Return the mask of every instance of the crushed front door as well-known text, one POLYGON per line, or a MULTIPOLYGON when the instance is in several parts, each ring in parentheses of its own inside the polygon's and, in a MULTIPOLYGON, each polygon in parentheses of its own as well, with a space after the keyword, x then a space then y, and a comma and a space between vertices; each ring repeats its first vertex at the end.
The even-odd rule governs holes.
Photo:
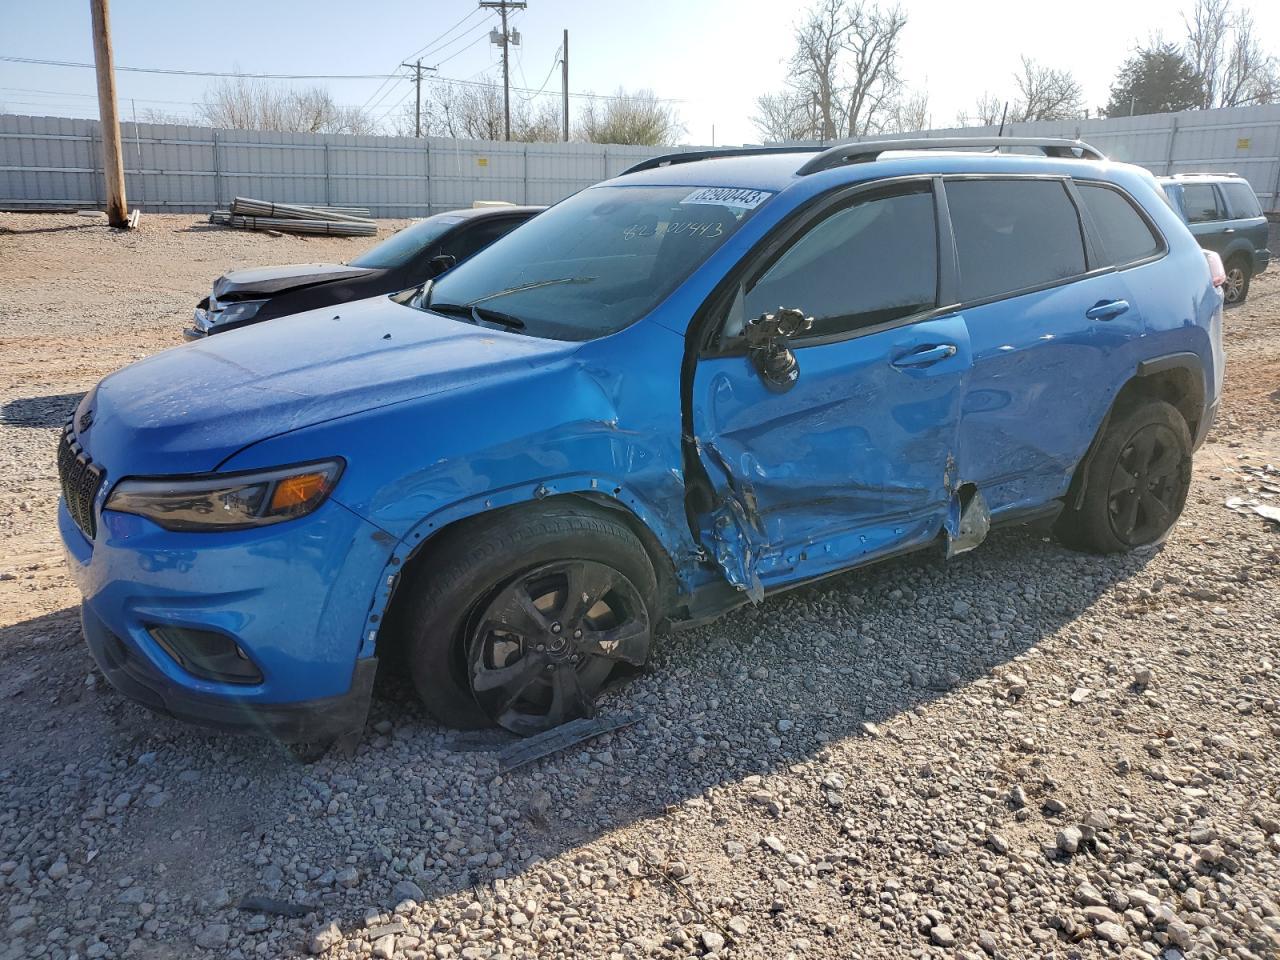
POLYGON ((696 455, 711 487, 711 507, 694 515, 698 535, 731 582, 757 600, 771 587, 800 581, 932 540, 941 530, 953 500, 955 444, 970 353, 966 325, 958 314, 938 316, 934 199, 928 184, 874 193, 838 208, 806 227, 783 253, 761 267, 757 280, 747 279, 726 321, 726 342, 739 345, 699 359, 693 375, 690 417, 696 455), (779 302, 816 321, 773 344, 781 352, 746 347, 755 317, 770 316, 776 330, 779 302))

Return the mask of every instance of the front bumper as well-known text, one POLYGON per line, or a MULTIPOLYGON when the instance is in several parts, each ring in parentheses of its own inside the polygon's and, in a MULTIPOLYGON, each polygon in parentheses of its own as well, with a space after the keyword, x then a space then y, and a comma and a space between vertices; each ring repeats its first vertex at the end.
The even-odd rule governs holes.
POLYGON ((141 518, 98 508, 98 531, 90 543, 60 502, 57 516, 70 570, 82 594, 84 633, 96 661, 120 692, 162 713, 223 729, 256 731, 285 740, 315 740, 360 728, 369 701, 375 635, 366 629, 369 608, 395 540, 331 499, 310 515, 270 527, 221 533, 174 533, 141 518), (231 683, 190 674, 158 643, 152 631, 159 626, 213 631, 235 640, 262 673, 261 683, 231 683))
POLYGON ((323 741, 362 731, 369 708, 377 661, 374 656, 356 661, 347 694, 295 703, 270 704, 200 695, 170 683, 146 657, 108 629, 87 603, 82 603, 81 616, 83 632, 93 658, 112 686, 125 696, 159 714, 225 732, 257 734, 284 742, 323 741))
POLYGON ((209 312, 206 306, 207 298, 194 310, 192 325, 188 327, 183 328, 182 333, 184 340, 191 341, 207 337, 213 330, 209 312))

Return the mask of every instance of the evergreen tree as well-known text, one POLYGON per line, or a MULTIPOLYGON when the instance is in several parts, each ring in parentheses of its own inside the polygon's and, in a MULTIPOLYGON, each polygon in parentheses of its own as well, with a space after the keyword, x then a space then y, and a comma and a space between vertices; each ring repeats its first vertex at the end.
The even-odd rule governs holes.
POLYGON ((1138 50, 1121 68, 1111 90, 1110 100, 1103 112, 1109 117, 1170 112, 1199 108, 1203 99, 1203 86, 1200 78, 1191 64, 1175 44, 1159 43, 1152 47, 1138 50))

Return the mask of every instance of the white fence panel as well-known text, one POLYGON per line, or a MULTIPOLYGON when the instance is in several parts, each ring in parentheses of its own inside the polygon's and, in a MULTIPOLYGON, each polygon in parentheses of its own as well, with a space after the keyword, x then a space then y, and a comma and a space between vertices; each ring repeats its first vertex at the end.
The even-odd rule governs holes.
MULTIPOLYGON (((638 161, 678 149, 579 143, 512 143, 453 139, 275 133, 125 122, 122 128, 129 205, 152 211, 203 212, 225 207, 236 194, 283 202, 365 206, 377 217, 412 217, 467 206, 480 199, 547 205, 620 172, 638 161)), ((1082 137, 1114 159, 1143 165, 1158 174, 1204 171, 1234 171, 1249 179, 1265 208, 1280 209, 1280 105, 1120 118, 1009 124, 1005 134, 1082 137)), ((101 147, 98 121, 0 114, 0 209, 96 207, 102 206, 101 147)), ((996 127, 920 131, 915 136, 996 134, 996 127)))

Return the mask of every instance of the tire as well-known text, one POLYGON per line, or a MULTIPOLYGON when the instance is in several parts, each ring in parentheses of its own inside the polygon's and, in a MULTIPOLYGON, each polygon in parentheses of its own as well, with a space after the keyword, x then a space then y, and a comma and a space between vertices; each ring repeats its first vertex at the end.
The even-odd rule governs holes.
POLYGON ((1162 400, 1146 399, 1113 415, 1091 456, 1081 466, 1084 496, 1078 508, 1072 508, 1074 494, 1068 494, 1068 503, 1056 522, 1053 531, 1058 541, 1075 550, 1104 554, 1125 552, 1158 543, 1166 537, 1182 512, 1191 482, 1192 440, 1185 420, 1176 408, 1162 400))
POLYGON ((1224 285, 1224 302, 1228 305, 1234 305, 1242 302, 1247 298, 1252 272, 1251 265, 1245 256, 1235 256, 1225 265, 1226 281, 1224 285))
MULTIPOLYGON (((469 521, 443 533, 409 579, 395 621, 416 691, 429 713, 443 724, 464 729, 499 725, 526 735, 593 711, 595 697, 606 682, 641 666, 647 658, 657 614, 658 581, 645 548, 626 524, 604 512, 553 506, 512 508, 469 521), (645 636, 627 644, 628 662, 575 652, 572 625, 563 636, 539 635, 549 646, 535 655, 552 664, 545 668, 554 682, 568 676, 582 690, 581 709, 568 709, 559 717, 551 716, 562 688, 552 681, 546 718, 494 713, 494 690, 476 691, 477 669, 497 677, 503 670, 478 663, 489 651, 477 637, 478 619, 489 614, 494 603, 524 585, 522 578, 544 577, 569 605, 572 570, 612 571, 618 579, 598 601, 613 604, 619 595, 645 636)), ((535 637, 519 639, 515 665, 532 660, 535 637)), ((597 606, 581 610, 583 626, 597 606)), ((502 642, 508 650, 515 641, 506 634, 502 642)), ((607 631, 591 629, 587 636, 603 636, 607 631)), ((533 683, 542 685, 545 675, 538 673, 533 683)))

